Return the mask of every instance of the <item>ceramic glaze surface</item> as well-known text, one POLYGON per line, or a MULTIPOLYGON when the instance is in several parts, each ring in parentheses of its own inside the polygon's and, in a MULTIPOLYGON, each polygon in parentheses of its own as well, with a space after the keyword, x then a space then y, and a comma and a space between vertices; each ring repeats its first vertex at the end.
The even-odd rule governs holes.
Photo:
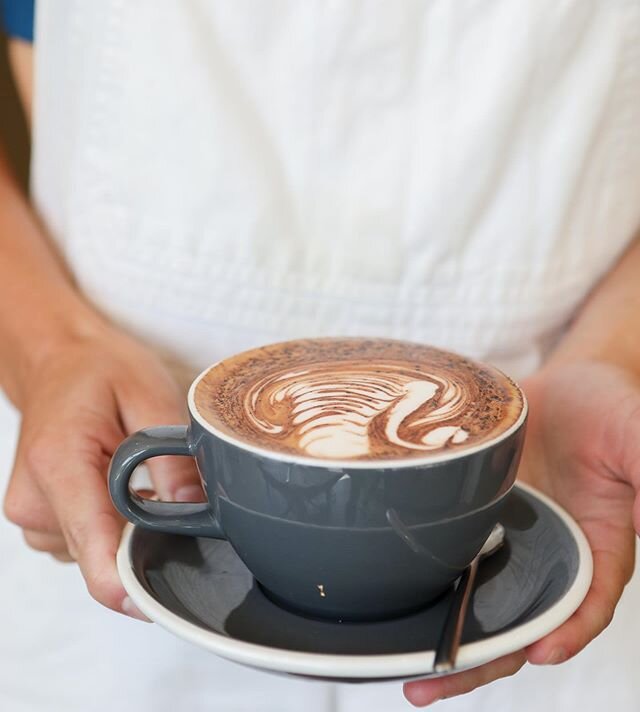
MULTIPOLYGON (((212 650, 224 650, 227 641, 261 646, 270 660, 287 653, 307 653, 326 663, 330 656, 334 656, 335 679, 342 679, 340 656, 362 656, 363 667, 374 656, 387 655, 390 668, 396 656, 420 653, 424 662, 423 674, 427 672, 450 601, 450 592, 413 614, 385 621, 358 623, 322 621, 295 614, 277 605, 265 594, 231 546, 225 542, 157 533, 136 528, 128 545, 126 559, 135 576, 137 593, 144 592, 143 605, 150 600, 158 604, 158 611, 172 614, 169 624, 174 631, 183 634, 179 621, 190 623, 212 650)), ((576 581, 590 561, 581 560, 580 546, 564 520, 534 494, 516 486, 509 497, 501 518, 506 530, 506 542, 502 549, 481 564, 462 638, 460 660, 479 664, 496 639, 510 640, 513 651, 541 636, 546 630, 534 627, 556 609, 576 586, 576 581)), ((576 607, 588 584, 587 575, 570 606, 576 607)), ((562 613, 567 618, 572 608, 562 613)), ((241 657, 242 645, 237 645, 241 657)))
POLYGON ((161 531, 227 539, 274 600, 312 616, 336 619, 375 619, 415 610, 442 593, 472 560, 499 517, 507 494, 514 483, 524 436, 523 424, 510 435, 482 449, 448 461, 397 468, 338 468, 285 462, 242 448, 217 437, 193 419, 190 427, 155 427, 129 437, 113 457, 110 473, 110 491, 116 507, 129 520, 161 531), (130 492, 127 481, 136 465, 149 457, 171 453, 195 456, 209 502, 194 504, 147 501, 130 492))

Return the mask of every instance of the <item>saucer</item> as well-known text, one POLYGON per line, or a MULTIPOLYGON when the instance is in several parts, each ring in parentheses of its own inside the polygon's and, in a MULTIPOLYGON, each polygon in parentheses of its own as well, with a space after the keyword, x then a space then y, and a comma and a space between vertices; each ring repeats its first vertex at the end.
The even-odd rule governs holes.
MULTIPOLYGON (((172 633, 225 658, 268 671, 335 681, 405 680, 432 675, 434 655, 453 589, 417 613, 381 622, 344 623, 312 619, 282 609, 267 597, 227 541, 158 533, 126 525, 116 560, 125 589, 138 608, 148 617, 172 633)), ((481 563, 454 671, 474 667, 525 647, 557 628, 577 609, 587 593, 592 577, 592 556, 584 535, 568 514, 548 498, 530 487, 518 484, 513 488, 501 519, 506 531, 506 543, 496 554, 481 563)))

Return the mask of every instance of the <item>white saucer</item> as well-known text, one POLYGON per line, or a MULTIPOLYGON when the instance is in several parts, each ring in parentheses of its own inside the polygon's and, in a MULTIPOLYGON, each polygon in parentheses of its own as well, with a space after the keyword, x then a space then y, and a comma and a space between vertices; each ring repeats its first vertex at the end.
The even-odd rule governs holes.
MULTIPOLYGON (((227 541, 155 533, 128 525, 124 531, 117 558, 119 572, 128 595, 145 615, 174 634, 230 660, 267 671, 342 681, 403 680, 432 675, 434 650, 448 606, 451 592, 418 613, 388 621, 360 623, 336 623, 307 618, 284 610, 267 598, 227 541)), ((515 486, 502 519, 508 539, 501 550, 481 564, 455 670, 474 667, 529 645, 561 625, 581 605, 592 579, 592 555, 585 537, 571 517, 550 499, 526 485, 515 486)))

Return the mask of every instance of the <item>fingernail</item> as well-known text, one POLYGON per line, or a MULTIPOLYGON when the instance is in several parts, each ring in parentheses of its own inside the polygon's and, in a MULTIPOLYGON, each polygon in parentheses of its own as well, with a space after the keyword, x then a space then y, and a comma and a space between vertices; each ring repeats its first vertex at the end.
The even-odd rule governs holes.
POLYGON ((562 648, 554 648, 544 660, 544 664, 549 665, 555 665, 564 662, 567 658, 566 651, 562 648))
POLYGON ((145 622, 151 623, 151 620, 144 615, 137 607, 133 602, 130 597, 126 596, 123 600, 121 606, 122 611, 128 616, 145 622))
POLYGON ((202 488, 197 485, 186 485, 177 489, 174 496, 174 500, 178 502, 202 502, 204 498, 202 488))

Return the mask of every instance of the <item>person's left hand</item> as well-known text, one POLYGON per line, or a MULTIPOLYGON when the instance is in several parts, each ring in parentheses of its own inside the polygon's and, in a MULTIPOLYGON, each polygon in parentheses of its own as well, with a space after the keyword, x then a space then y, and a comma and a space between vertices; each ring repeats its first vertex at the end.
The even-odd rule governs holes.
POLYGON ((527 648, 474 669, 435 679, 411 682, 404 685, 404 695, 415 706, 425 706, 437 700, 462 694, 502 677, 516 673, 526 661, 535 664, 557 664, 577 654, 609 624, 620 596, 634 569, 635 531, 640 532, 640 418, 640 379, 617 367, 595 361, 546 368, 523 384, 530 407, 525 447, 518 477, 548 494, 572 515, 584 531, 593 552, 594 570, 591 587, 582 605, 562 626, 527 648))

